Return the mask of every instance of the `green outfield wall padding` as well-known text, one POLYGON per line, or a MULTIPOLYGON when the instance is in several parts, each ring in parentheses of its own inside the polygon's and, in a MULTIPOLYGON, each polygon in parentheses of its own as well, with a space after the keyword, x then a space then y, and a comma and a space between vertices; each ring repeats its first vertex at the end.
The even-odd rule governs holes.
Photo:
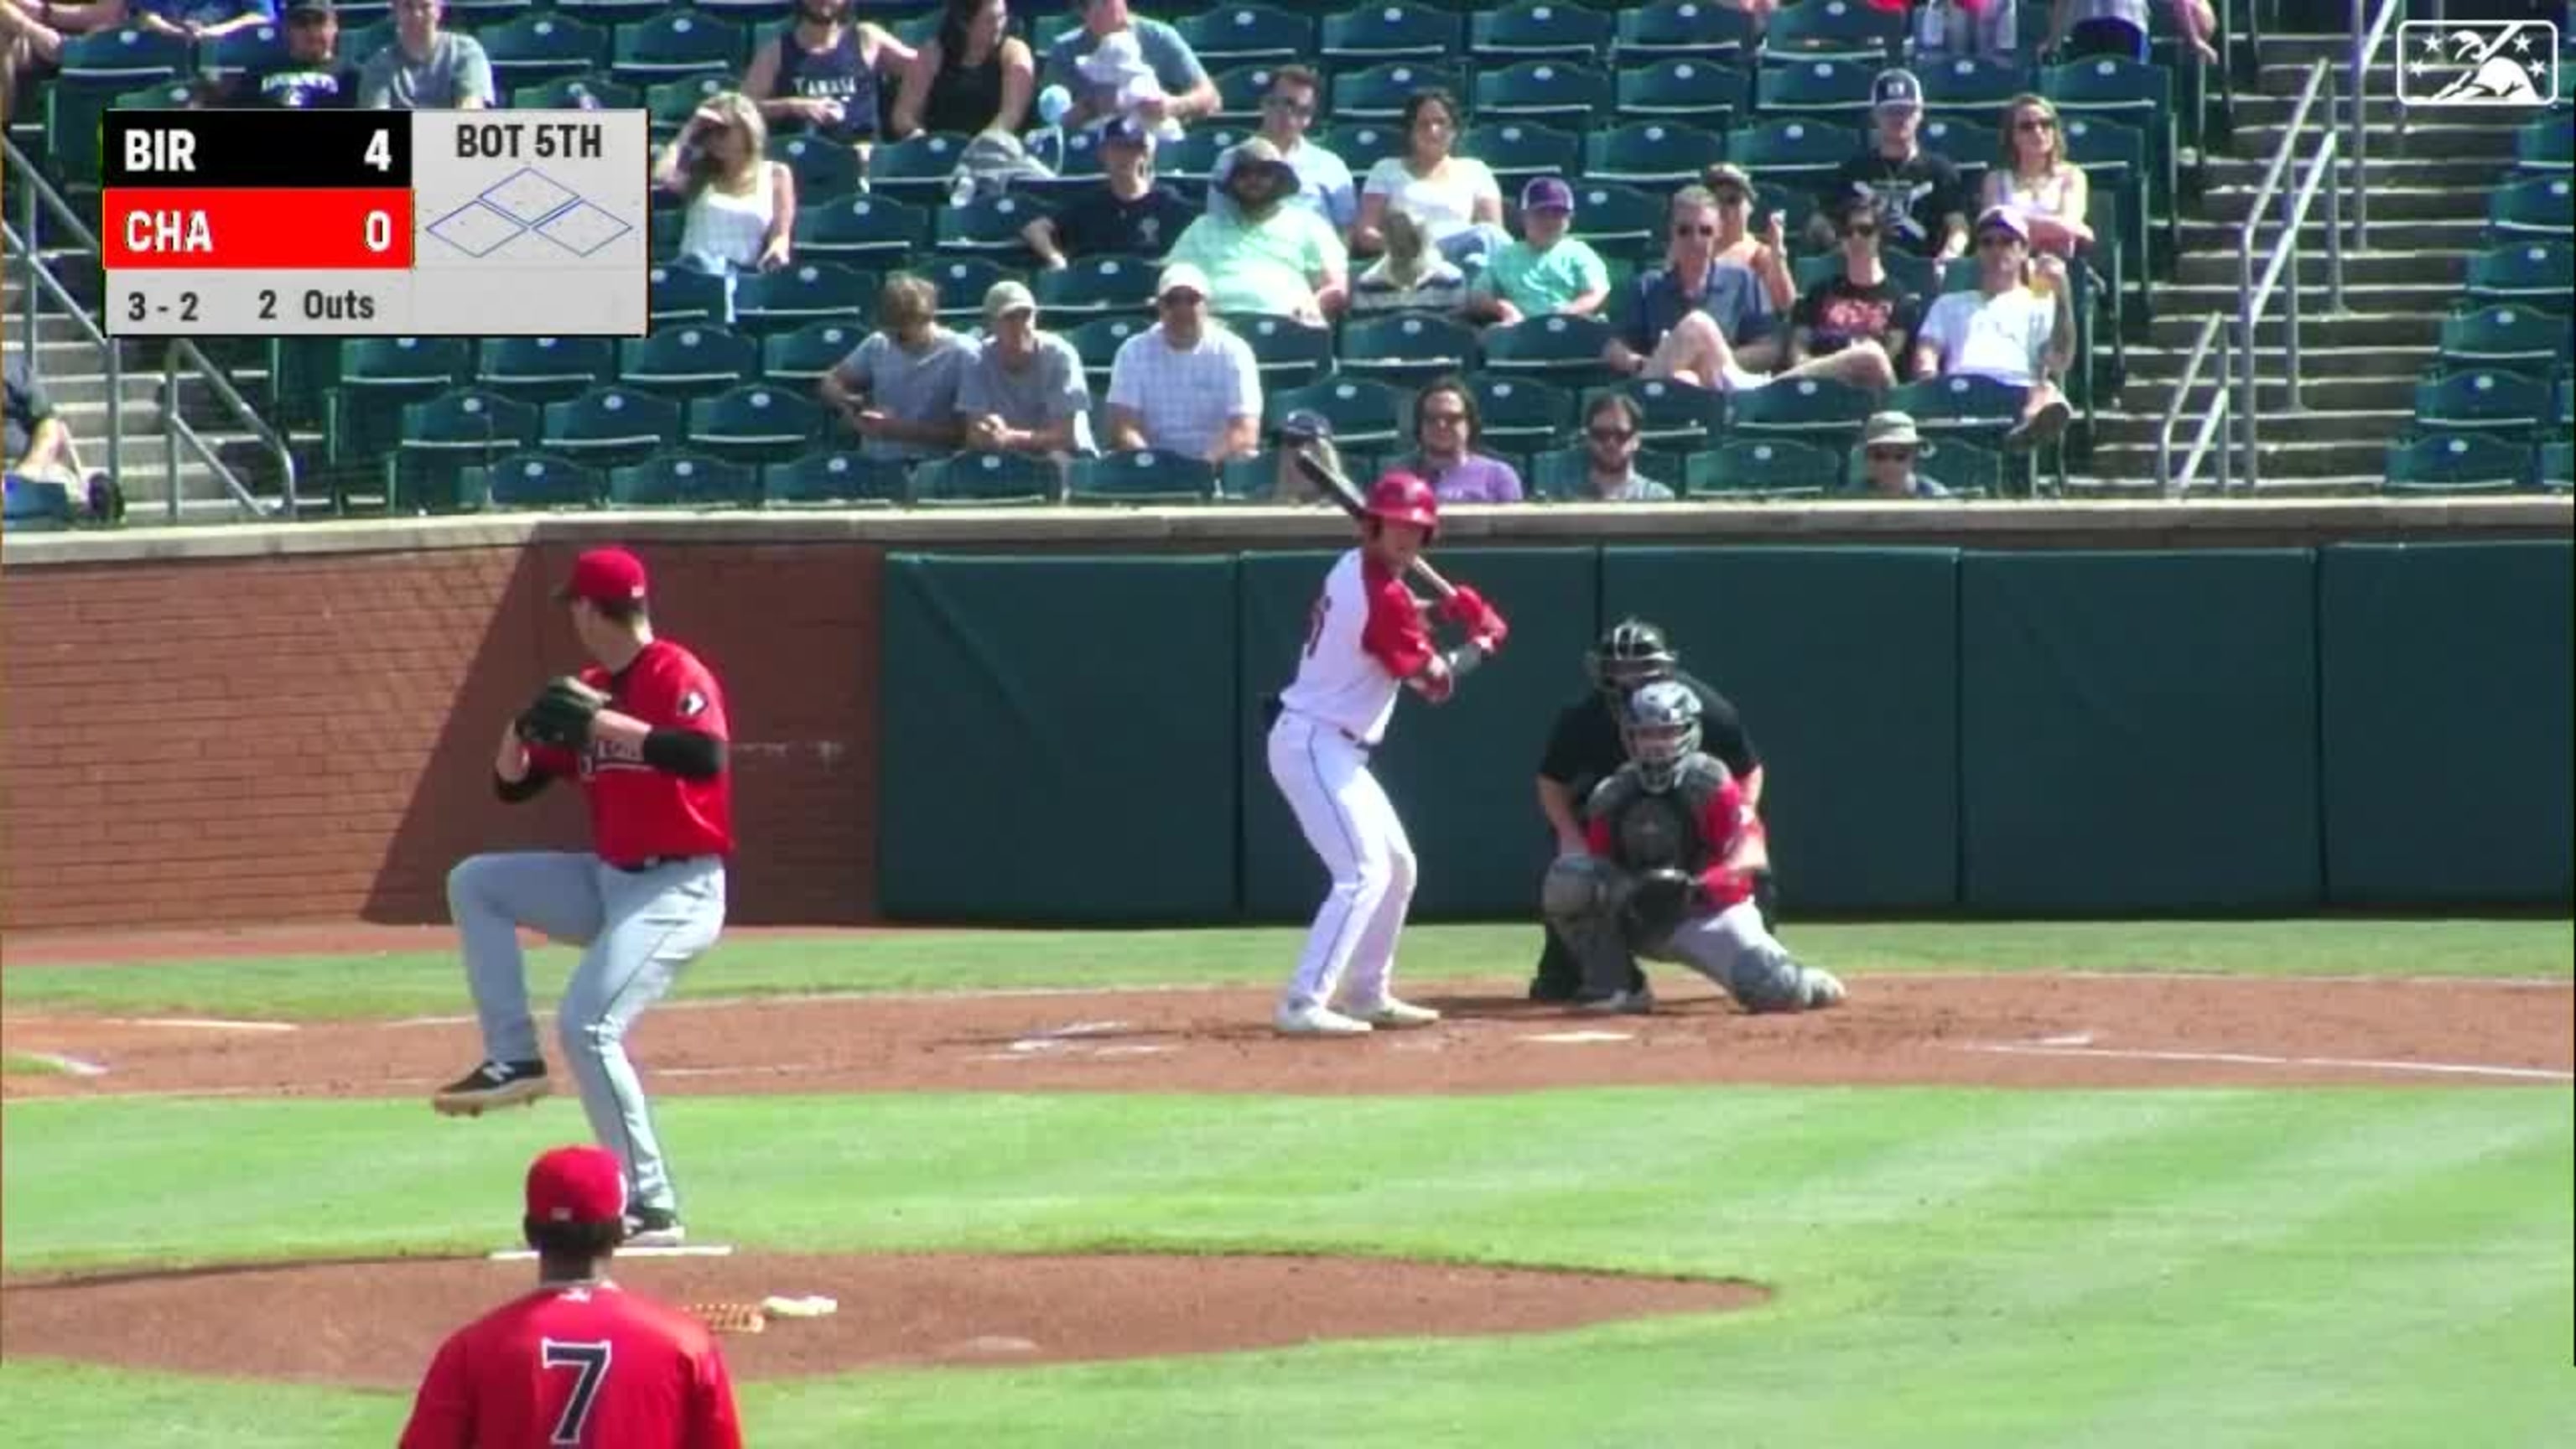
POLYGON ((1230 684, 1237 674, 1236 560, 1224 557, 982 557, 893 554, 886 562, 879 870, 881 908, 890 920, 1099 921, 1224 920, 1236 914, 1236 721, 1230 684))
POLYGON ((1961 558, 1962 832, 1964 904, 1982 911, 2048 913, 2301 909, 2321 900, 2314 555, 2306 549, 2163 552, 1968 553, 1961 558))
POLYGON ((2576 866, 2571 866, 2571 734, 2576 734, 2576 709, 2571 709, 2571 597, 2576 597, 2575 549, 2566 541, 2329 546, 2318 555, 2326 887, 2329 900, 2344 905, 2567 903, 2576 892, 2576 866))
MULTIPOLYGON (((1408 690, 1371 765, 1404 822, 1420 863, 1414 913, 1417 918, 1534 915, 1538 880, 1549 858, 1548 835, 1534 798, 1534 771, 1553 709, 1579 685, 1581 652, 1595 631, 1600 555, 1591 548, 1543 550, 1441 548, 1436 561, 1447 578, 1474 586, 1508 617, 1512 630, 1504 651, 1465 681, 1451 702, 1433 707, 1408 690)), ((1339 551, 1248 553, 1241 561, 1240 775, 1243 793, 1242 875, 1245 910, 1254 920, 1305 920, 1319 905, 1328 881, 1269 774, 1259 699, 1292 679, 1310 608, 1339 551)), ((1453 626, 1434 624, 1444 646, 1460 637, 1453 626)), ((1282 980, 1294 962, 1281 961, 1282 980)))
MULTIPOLYGON (((1634 613, 1665 627, 1688 670, 1734 702, 1766 767, 1764 809, 1787 919, 1802 909, 1948 908, 1959 899, 1957 551, 1953 549, 1747 548, 1606 549, 1604 560, 1604 622, 1634 613)), ((1579 693, 1579 675, 1563 671, 1564 695, 1579 693)))

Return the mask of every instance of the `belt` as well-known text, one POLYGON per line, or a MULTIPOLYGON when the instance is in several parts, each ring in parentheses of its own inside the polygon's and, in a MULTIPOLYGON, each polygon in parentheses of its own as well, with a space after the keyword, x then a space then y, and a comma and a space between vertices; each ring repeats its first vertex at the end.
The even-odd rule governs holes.
POLYGON ((666 866, 686 863, 712 857, 705 855, 667 855, 649 857, 633 862, 605 861, 609 866, 622 872, 632 874, 641 874, 666 866))
POLYGON ((1282 713, 1298 720, 1311 727, 1329 729, 1357 747, 1365 753, 1374 748, 1369 742, 1359 735, 1342 726, 1301 711, 1283 708, 1282 713))

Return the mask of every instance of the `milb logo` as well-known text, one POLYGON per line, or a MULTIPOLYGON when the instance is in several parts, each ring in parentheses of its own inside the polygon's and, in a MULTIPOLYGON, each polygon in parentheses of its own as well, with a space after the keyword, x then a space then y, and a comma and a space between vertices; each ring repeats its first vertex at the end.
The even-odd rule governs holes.
POLYGON ((2406 105, 2425 107, 2542 107, 2551 103, 2559 91, 2558 27, 2547 21, 2407 21, 2400 24, 2397 78, 2398 99, 2406 105))

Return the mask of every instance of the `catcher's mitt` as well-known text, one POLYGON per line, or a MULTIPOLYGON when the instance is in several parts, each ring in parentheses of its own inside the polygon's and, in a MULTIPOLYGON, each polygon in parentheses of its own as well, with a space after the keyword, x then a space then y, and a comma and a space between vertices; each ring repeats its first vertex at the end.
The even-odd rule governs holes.
POLYGON ((1702 899, 1701 884, 1695 876, 1669 867, 1641 873, 1635 880, 1621 908, 1623 930, 1632 944, 1650 944, 1663 940, 1699 908, 1702 899))
POLYGON ((718 1333, 760 1333, 765 1331, 768 1313, 762 1304, 734 1301, 689 1304, 685 1311, 705 1324, 712 1331, 718 1333))
POLYGON ((608 703, 608 695, 572 676, 560 676, 550 681, 518 718, 516 728, 521 739, 530 743, 577 750, 588 744, 595 715, 608 703))

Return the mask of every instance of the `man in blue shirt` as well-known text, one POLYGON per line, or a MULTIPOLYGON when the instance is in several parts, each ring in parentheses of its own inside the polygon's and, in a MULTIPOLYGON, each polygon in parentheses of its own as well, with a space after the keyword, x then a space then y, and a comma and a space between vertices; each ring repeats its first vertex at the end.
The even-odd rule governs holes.
POLYGON ((1115 111, 1114 92, 1088 82, 1078 64, 1108 36, 1130 29, 1166 97, 1141 107, 1139 119, 1151 127, 1165 120, 1186 124, 1212 114, 1222 104, 1215 85, 1185 39, 1167 22, 1133 16, 1126 0, 1077 0, 1083 24, 1059 38, 1049 49, 1039 78, 1041 86, 1062 85, 1075 101, 1063 121, 1068 130, 1090 127, 1115 111))

